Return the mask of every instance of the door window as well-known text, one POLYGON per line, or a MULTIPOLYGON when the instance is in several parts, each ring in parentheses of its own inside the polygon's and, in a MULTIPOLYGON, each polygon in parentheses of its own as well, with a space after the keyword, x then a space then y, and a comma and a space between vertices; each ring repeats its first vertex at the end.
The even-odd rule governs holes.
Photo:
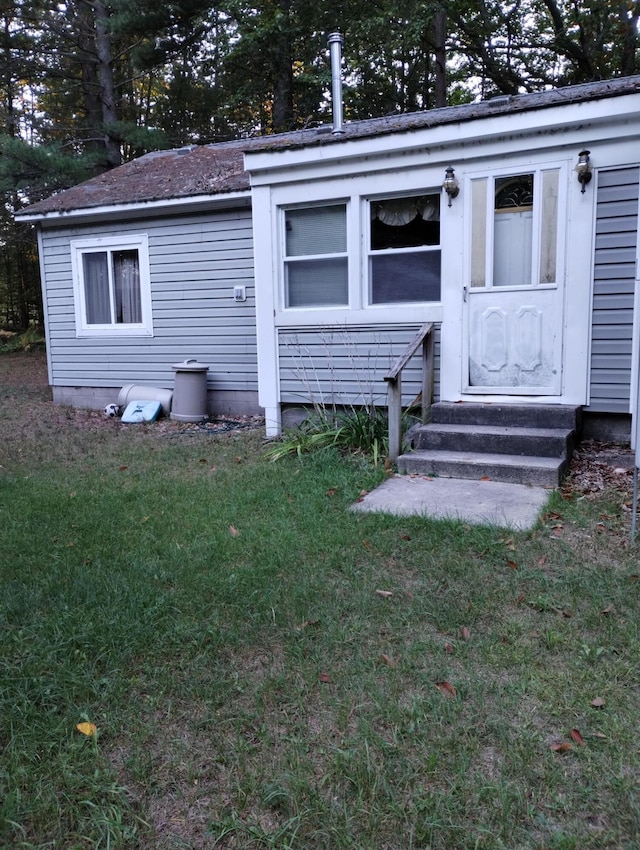
POLYGON ((558 259, 558 218, 559 168, 510 175, 478 178, 471 181, 471 210, 472 214, 470 280, 471 287, 518 287, 556 283, 558 259))

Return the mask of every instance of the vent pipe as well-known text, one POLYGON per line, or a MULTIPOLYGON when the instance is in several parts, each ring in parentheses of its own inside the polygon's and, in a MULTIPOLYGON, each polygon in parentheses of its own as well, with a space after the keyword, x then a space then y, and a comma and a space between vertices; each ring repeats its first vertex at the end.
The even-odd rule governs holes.
POLYGON ((343 113, 342 90, 341 67, 342 54, 341 49, 344 40, 342 34, 338 32, 330 33, 328 40, 330 51, 331 66, 332 88, 333 134, 343 134, 343 113))

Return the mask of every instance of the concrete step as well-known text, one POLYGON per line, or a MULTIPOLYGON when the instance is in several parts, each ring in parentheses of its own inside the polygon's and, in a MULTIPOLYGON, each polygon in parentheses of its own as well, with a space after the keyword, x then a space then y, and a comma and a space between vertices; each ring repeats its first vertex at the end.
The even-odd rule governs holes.
POLYGON ((515 427, 499 425, 433 424, 418 427, 413 433, 412 442, 415 449, 472 452, 486 452, 497 454, 542 456, 556 458, 571 456, 573 448, 573 431, 569 429, 549 428, 515 427))
POLYGON ((568 405, 508 404, 476 403, 472 402, 438 402, 431 407, 431 422, 439 424, 467 424, 498 425, 519 427, 572 429, 580 432, 582 408, 568 405))
POLYGON ((568 460, 564 457, 549 457, 512 455, 496 453, 431 450, 418 450, 399 456, 397 463, 399 472, 428 475, 438 477, 466 479, 488 479, 500 482, 533 485, 554 488, 560 485, 568 460))

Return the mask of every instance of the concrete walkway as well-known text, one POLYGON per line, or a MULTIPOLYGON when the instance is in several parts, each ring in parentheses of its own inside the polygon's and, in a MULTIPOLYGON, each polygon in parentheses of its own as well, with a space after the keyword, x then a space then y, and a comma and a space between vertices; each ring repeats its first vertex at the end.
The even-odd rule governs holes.
POLYGON ((497 482, 447 478, 433 478, 417 475, 394 475, 353 505, 352 510, 359 512, 379 512, 397 515, 418 515, 438 519, 457 519, 472 524, 491 525, 518 530, 528 530, 534 526, 553 490, 541 487, 497 482))

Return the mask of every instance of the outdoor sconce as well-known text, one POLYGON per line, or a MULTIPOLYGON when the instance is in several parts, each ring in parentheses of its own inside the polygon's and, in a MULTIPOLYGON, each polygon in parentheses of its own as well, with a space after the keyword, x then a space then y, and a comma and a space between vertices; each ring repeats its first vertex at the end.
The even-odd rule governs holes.
POLYGON ((458 181, 455 176, 454 168, 450 166, 446 168, 444 181, 443 182, 442 187, 448 196, 448 206, 451 207, 452 203, 452 199, 458 196, 460 190, 458 181))
POLYGON ((579 153, 578 163, 575 168, 578 180, 581 185, 581 193, 584 194, 586 186, 590 181, 592 177, 592 170, 590 160, 590 151, 585 149, 579 153))

